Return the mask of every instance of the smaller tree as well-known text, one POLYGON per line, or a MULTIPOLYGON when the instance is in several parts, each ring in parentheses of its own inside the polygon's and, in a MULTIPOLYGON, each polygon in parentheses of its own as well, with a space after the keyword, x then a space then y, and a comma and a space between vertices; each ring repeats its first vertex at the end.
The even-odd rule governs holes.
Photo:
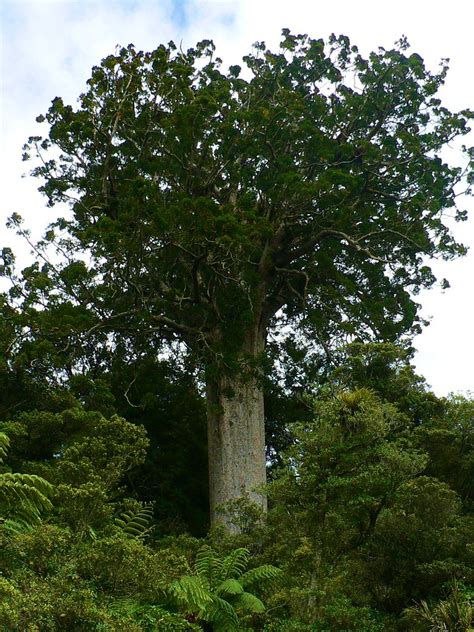
MULTIPOLYGON (((399 487, 422 472, 428 458, 400 436, 408 420, 394 405, 381 401, 370 389, 362 388, 351 391, 323 392, 313 404, 313 420, 291 426, 294 444, 286 453, 286 466, 269 488, 269 498, 273 506, 269 516, 273 537, 272 547, 274 555, 278 555, 296 589, 287 595, 293 615, 305 623, 313 623, 325 617, 331 601, 345 599, 347 611, 353 597, 365 606, 369 601, 359 594, 350 577, 355 578, 350 560, 360 560, 360 552, 372 537, 381 514, 390 503, 399 487)), ((344 626, 348 622, 340 620, 338 625, 344 626)))
MULTIPOLYGON (((294 444, 288 451, 286 457, 288 466, 272 485, 270 493, 277 503, 280 512, 293 517, 306 536, 310 536, 319 552, 318 556, 321 562, 337 558, 342 550, 360 545, 372 532, 379 515, 390 497, 401 484, 419 474, 426 465, 427 459, 425 455, 396 437, 406 422, 406 418, 391 404, 382 402, 370 389, 363 388, 355 390, 327 393, 314 402, 314 416, 311 421, 293 425, 292 430, 294 444)), ((278 514, 276 520, 285 519, 278 514)))

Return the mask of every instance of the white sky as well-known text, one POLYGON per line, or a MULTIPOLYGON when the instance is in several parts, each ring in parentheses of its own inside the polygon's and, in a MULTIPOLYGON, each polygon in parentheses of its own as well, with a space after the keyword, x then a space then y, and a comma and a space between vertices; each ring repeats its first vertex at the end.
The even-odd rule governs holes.
MULTIPOLYGON (((1 38, 1 107, 0 111, 2 195, 0 205, 0 247, 12 246, 21 265, 29 263, 28 249, 4 228, 6 218, 14 212, 20 213, 36 237, 55 216, 36 191, 37 183, 33 178, 20 178, 28 166, 21 162, 21 147, 29 136, 37 133, 36 116, 46 111, 52 98, 59 95, 72 104, 83 90, 92 66, 114 50, 116 44, 126 45, 132 41, 139 49, 150 50, 171 39, 187 48, 202 39, 214 39, 218 54, 226 64, 238 63, 254 41, 264 40, 270 48, 278 46, 281 28, 288 27, 294 32, 325 38, 332 32, 347 34, 364 54, 380 45, 388 48, 403 34, 433 70, 442 57, 450 57, 451 70, 441 96, 450 109, 474 108, 474 46, 473 42, 474 0, 400 0, 393 2, 378 0, 284 0, 208 0, 130 0, 119 2, 78 0, 0 0, 1 38)), ((423 304, 423 315, 432 317, 431 325, 415 340, 417 369, 440 396, 451 391, 474 391, 474 298, 472 276, 474 269, 474 205, 471 199, 462 204, 473 216, 469 222, 453 226, 456 236, 473 250, 467 256, 454 262, 435 264, 435 272, 450 279, 451 289, 443 293, 435 288, 417 299, 423 304)), ((465 143, 474 145, 474 132, 465 143)), ((455 147, 452 152, 453 160, 459 159, 455 147)))

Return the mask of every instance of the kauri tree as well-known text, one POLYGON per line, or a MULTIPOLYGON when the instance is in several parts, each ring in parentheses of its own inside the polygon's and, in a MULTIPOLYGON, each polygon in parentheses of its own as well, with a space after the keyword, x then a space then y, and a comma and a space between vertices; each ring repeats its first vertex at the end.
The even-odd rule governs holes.
MULTIPOLYGON (((244 60, 245 70, 233 65, 225 72, 209 40, 183 53, 172 43, 145 54, 130 45, 105 58, 94 70, 76 108, 55 97, 46 115, 37 118, 48 125, 47 135, 32 137, 25 148, 25 159, 36 153, 41 159, 34 171, 51 206, 66 201, 71 211, 48 230, 42 246, 54 241, 65 259, 58 267, 44 259, 25 271, 16 297, 25 299, 32 333, 64 352, 73 365, 87 352, 100 360, 100 349, 115 344, 131 357, 168 348, 194 361, 206 384, 211 511, 212 521, 226 520, 219 506, 246 493, 264 508, 266 500, 259 489, 265 481, 264 418, 262 383, 266 338, 287 323, 325 349, 343 339, 395 341, 420 329, 413 294, 436 281, 426 261, 435 256, 449 259, 463 252, 443 222, 446 212, 461 220, 466 214, 456 206, 463 169, 448 165, 440 155, 444 145, 467 133, 471 112, 450 113, 436 96, 448 70, 444 63, 439 73, 431 73, 403 39, 391 50, 380 49, 364 58, 345 36, 329 38, 328 42, 284 31, 279 51, 271 52, 260 42, 244 60)), ((468 150, 468 183, 473 153, 468 150)))

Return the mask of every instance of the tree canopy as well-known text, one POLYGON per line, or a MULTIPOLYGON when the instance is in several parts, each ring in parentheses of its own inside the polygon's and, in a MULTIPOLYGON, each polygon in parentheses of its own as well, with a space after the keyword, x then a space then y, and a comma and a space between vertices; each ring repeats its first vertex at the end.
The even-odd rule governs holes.
MULTIPOLYGON (((452 113, 442 105, 436 93, 445 80, 447 66, 443 64, 439 73, 429 72, 418 54, 409 54, 404 39, 393 50, 380 49, 365 59, 345 36, 331 37, 327 43, 284 30, 279 52, 271 52, 260 42, 243 60, 246 67, 232 66, 225 72, 210 40, 184 52, 171 43, 146 54, 130 45, 105 58, 94 70, 76 109, 57 96, 45 116, 37 117, 50 127, 46 137, 32 137, 25 149, 25 158, 38 153, 43 161, 32 172, 45 181, 41 187, 51 205, 66 200, 73 213, 55 225, 66 233, 58 243, 69 261, 48 284, 49 266, 29 270, 29 278, 43 278, 41 292, 50 295, 49 302, 82 314, 81 328, 90 334, 104 329, 158 344, 177 338, 211 362, 231 364, 233 354, 240 354, 244 334, 257 320, 266 328, 286 318, 302 325, 326 345, 347 336, 393 339, 417 329, 417 311, 411 295, 435 281, 426 261, 431 256, 450 258, 462 252, 443 221, 446 211, 463 220, 466 214, 457 207, 457 188, 463 174, 461 168, 447 165, 440 152, 452 140, 467 133, 471 112, 452 113), (92 258, 90 266, 77 256, 82 251, 92 258)), ((55 240, 53 228, 45 240, 55 240)))

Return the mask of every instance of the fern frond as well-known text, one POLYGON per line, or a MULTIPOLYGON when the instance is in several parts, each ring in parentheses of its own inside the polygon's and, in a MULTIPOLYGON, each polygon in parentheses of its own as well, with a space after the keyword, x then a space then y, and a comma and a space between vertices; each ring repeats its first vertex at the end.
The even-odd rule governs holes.
MULTIPOLYGON (((45 496, 51 495, 54 487, 47 481, 41 477, 33 474, 13 473, 6 472, 0 475, 0 485, 15 485, 19 490, 21 489, 27 494, 29 489, 33 489, 45 496)), ((50 503, 48 500, 46 504, 50 503)))
POLYGON ((242 594, 244 591, 243 587, 238 580, 233 578, 225 579, 219 586, 216 591, 216 594, 220 596, 224 596, 228 595, 233 596, 242 594))
POLYGON ((33 530, 33 525, 31 521, 26 521, 20 518, 12 519, 6 518, 8 519, 2 520, 0 518, 0 523, 2 528, 15 534, 19 534, 27 532, 33 530))
POLYGON ((232 605, 223 599, 217 596, 214 596, 211 603, 206 607, 201 616, 203 620, 213 624, 214 632, 237 632, 239 629, 239 620, 236 612, 232 605))
POLYGON ((247 592, 243 592, 243 593, 239 595, 237 600, 235 602, 235 607, 242 610, 252 613, 261 613, 265 611, 265 606, 259 598, 252 594, 247 592))
POLYGON ((211 588, 217 587, 221 582, 223 578, 223 563, 216 552, 206 544, 197 551, 195 566, 196 572, 201 578, 205 578, 211 588))
MULTIPOLYGON (((16 532, 25 530, 29 527, 40 522, 42 513, 51 509, 52 505, 50 500, 54 487, 39 475, 5 472, 0 474, 0 524, 5 528, 16 532)), ((9 437, 4 433, 0 433, 0 464, 4 461, 9 445, 9 437)))
POLYGON ((247 588, 255 586, 260 586, 273 583, 281 580, 282 576, 282 570, 271 565, 263 565, 258 567, 251 569, 242 575, 239 580, 244 588, 247 588))
POLYGON ((0 464, 3 463, 5 457, 10 443, 9 438, 5 433, 0 433, 0 464))
POLYGON ((46 480, 36 475, 16 473, 1 473, 0 478, 0 516, 4 517, 6 526, 15 529, 20 525, 36 524, 40 521, 42 513, 48 511, 53 507, 50 498, 53 492, 53 486, 46 480))
POLYGON ((139 609, 142 605, 140 601, 137 600, 132 597, 118 597, 111 602, 109 607, 112 612, 123 614, 129 616, 133 616, 139 609))
POLYGON ((225 557, 222 563, 222 567, 221 580, 223 581, 229 578, 236 578, 241 576, 248 562, 250 554, 249 550, 245 548, 237 548, 232 551, 225 557))
POLYGON ((212 603, 213 599, 204 585, 200 577, 185 576, 171 583, 167 590, 172 600, 176 602, 179 607, 191 613, 195 613, 205 611, 208 606, 212 603))
POLYGON ((134 511, 132 510, 125 512, 118 517, 115 518, 115 524, 122 529, 127 536, 140 539, 144 539, 150 532, 152 528, 150 525, 153 519, 153 508, 149 505, 145 505, 134 511))
POLYGON ((22 506, 31 506, 31 508, 38 512, 47 510, 51 508, 51 502, 48 497, 52 492, 52 486, 41 478, 29 475, 5 473, 0 476, 0 501, 9 504, 13 505, 17 503, 22 506), (37 482, 34 478, 38 479, 37 482))

